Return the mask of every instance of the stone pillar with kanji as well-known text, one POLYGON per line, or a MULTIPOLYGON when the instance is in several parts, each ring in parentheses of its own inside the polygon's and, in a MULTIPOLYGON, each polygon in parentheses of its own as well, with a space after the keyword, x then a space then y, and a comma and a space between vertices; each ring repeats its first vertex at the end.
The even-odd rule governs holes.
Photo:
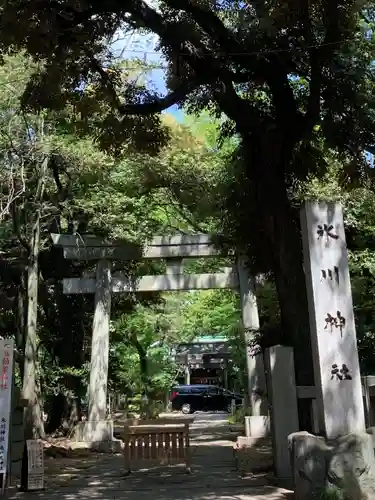
POLYGON ((340 204, 333 203, 307 202, 301 210, 301 222, 303 241, 304 263, 308 296, 311 343, 313 351, 314 369, 319 425, 320 431, 328 438, 333 438, 354 432, 361 432, 365 430, 364 411, 351 289, 348 261, 348 255, 344 228, 343 211, 340 204))

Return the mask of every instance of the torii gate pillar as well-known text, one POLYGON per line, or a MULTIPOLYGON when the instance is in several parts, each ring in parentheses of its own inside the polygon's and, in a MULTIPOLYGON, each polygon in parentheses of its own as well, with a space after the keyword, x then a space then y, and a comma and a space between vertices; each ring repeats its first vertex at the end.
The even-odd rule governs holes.
POLYGON ((88 394, 89 398, 88 421, 91 422, 102 421, 106 419, 107 407, 108 362, 109 348, 109 333, 111 306, 111 262, 107 260, 99 260, 96 266, 95 301, 95 309, 93 322, 90 373, 89 390, 88 394))
POLYGON ((266 394, 266 385, 264 363, 262 352, 255 353, 254 348, 251 344, 253 335, 260 330, 259 319, 254 280, 249 274, 245 257, 239 257, 237 261, 237 269, 239 280, 239 285, 241 304, 242 324, 244 331, 246 346, 246 357, 247 369, 249 402, 251 409, 252 417, 268 416, 268 406, 266 394))

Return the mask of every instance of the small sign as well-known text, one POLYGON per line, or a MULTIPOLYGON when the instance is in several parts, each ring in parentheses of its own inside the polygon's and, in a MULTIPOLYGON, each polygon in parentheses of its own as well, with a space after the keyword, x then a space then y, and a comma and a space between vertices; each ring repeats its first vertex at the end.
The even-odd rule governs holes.
POLYGON ((27 489, 28 491, 44 489, 44 451, 43 442, 40 440, 26 440, 28 469, 27 489))
POLYGON ((13 366, 13 359, 14 345, 12 340, 8 340, 0 339, 0 474, 7 475, 8 469, 9 429, 10 425, 11 403, 12 386, 13 366))

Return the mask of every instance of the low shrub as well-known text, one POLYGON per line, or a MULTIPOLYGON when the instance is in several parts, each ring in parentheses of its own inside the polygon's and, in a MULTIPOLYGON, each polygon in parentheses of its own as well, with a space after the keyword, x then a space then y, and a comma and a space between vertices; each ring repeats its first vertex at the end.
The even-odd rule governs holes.
POLYGON ((230 424, 244 424, 245 420, 245 416, 249 416, 251 411, 247 408, 243 407, 240 407, 235 409, 234 413, 230 416, 228 420, 230 424))

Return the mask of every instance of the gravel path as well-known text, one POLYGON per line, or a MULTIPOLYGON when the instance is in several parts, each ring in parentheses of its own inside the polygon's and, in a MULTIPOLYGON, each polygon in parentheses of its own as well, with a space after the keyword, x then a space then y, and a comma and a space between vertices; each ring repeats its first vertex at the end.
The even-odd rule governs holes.
POLYGON ((265 476, 259 475, 247 478, 241 478, 235 468, 232 448, 236 435, 231 433, 225 414, 196 414, 196 419, 192 426, 192 436, 191 440, 193 473, 187 475, 182 467, 157 467, 146 470, 136 471, 124 479, 122 456, 100 454, 86 458, 70 460, 57 458, 48 473, 45 491, 36 493, 22 493, 11 490, 8 499, 43 500, 141 500, 143 496, 153 500, 276 500, 289 500, 292 495, 290 491, 268 485, 265 476))

